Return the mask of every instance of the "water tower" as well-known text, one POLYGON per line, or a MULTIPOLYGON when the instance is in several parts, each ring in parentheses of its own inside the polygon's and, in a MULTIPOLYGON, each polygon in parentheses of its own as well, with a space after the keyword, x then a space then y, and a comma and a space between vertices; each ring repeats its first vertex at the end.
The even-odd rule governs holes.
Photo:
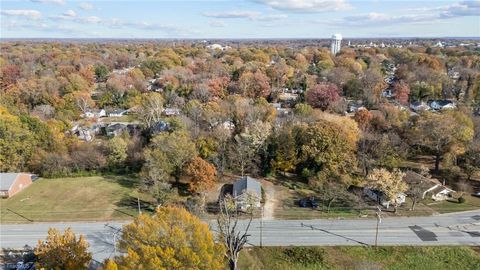
POLYGON ((334 56, 335 55, 339 52, 341 48, 341 44, 342 38, 341 34, 334 34, 331 39, 331 52, 334 56))

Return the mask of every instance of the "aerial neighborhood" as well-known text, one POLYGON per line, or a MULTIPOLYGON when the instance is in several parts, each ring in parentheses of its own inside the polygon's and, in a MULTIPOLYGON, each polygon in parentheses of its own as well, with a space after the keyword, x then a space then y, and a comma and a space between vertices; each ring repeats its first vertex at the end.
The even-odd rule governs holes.
MULTIPOLYGON (((111 2, 55 1, 6 2, 1 11, 3 31, 7 33, 0 43, 0 265, 6 269, 214 269, 480 269, 480 40, 465 29, 453 38, 435 38, 448 23, 475 20, 478 37, 478 1, 465 1, 446 6, 401 2, 413 15, 361 14, 351 7, 359 5, 353 1, 239 1, 240 11, 229 1, 216 2, 213 10, 211 1, 154 1, 146 3, 127 1, 111 2), (315 24, 319 37, 306 38, 317 32, 299 26, 304 20, 315 24), (425 38, 418 32, 425 24, 438 31, 425 38), (352 15, 342 19, 328 15, 341 10, 352 15), (174 23, 148 23, 149 19, 158 17, 174 23), (101 17, 109 14, 130 14, 122 19, 101 17), (180 27, 185 22, 195 22, 195 27, 180 27), (233 10, 219 12, 226 5, 233 10), (134 16, 146 21, 132 22, 134 16), (201 32, 195 28, 208 24, 201 32), (285 29, 277 32, 282 21, 285 29), (372 30, 366 33, 359 25, 372 30)), ((372 6, 393 6, 368 0, 372 6)))

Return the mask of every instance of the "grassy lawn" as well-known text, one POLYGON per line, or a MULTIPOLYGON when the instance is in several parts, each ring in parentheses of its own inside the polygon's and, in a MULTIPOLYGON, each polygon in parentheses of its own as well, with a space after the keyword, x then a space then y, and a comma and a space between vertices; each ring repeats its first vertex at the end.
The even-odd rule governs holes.
POLYGON ((239 261, 239 269, 258 270, 262 269, 291 270, 351 269, 381 269, 404 270, 417 269, 421 270, 438 269, 454 269, 459 270, 480 269, 480 251, 478 248, 462 247, 384 247, 378 248, 354 247, 265 247, 263 248, 252 248, 242 251, 239 261))
POLYGON ((480 198, 465 194, 463 197, 467 200, 463 203, 458 203, 457 199, 455 199, 439 202, 428 201, 423 203, 425 204, 432 209, 440 213, 446 213, 462 211, 476 210, 480 209, 480 198))
POLYGON ((96 220, 127 219, 132 218, 137 212, 137 195, 139 196, 143 206, 148 205, 149 198, 143 194, 139 194, 134 187, 134 177, 122 177, 96 176, 94 177, 62 178, 50 179, 40 179, 34 182, 31 186, 10 198, 0 200, 1 218, 2 223, 55 221, 96 220))

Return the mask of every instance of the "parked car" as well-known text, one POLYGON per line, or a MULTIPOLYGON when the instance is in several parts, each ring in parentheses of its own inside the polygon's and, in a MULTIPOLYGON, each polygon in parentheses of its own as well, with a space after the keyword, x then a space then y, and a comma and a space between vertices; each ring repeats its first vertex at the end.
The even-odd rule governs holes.
POLYGON ((479 192, 473 193, 472 196, 479 197, 480 197, 480 190, 479 192))
POLYGON ((306 197, 308 198, 304 198, 299 201, 299 206, 303 208, 309 207, 314 208, 318 208, 318 203, 315 199, 314 197, 306 197))

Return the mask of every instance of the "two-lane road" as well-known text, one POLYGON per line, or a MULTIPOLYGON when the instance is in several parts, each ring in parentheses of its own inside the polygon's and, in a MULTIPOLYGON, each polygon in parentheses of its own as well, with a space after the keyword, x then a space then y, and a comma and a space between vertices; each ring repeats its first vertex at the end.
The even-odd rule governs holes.
MULTIPOLYGON (((373 245, 375 241, 376 227, 377 220, 373 219, 317 219, 315 220, 272 220, 264 221, 262 226, 260 220, 254 220, 251 225, 249 243, 253 245, 260 245, 260 239, 265 246, 323 246, 346 245, 373 245)), ((379 226, 378 245, 473 245, 480 246, 480 210, 474 211, 425 217, 392 217, 383 219, 379 226)), ((5 248, 20 248, 26 245, 35 246, 39 239, 45 239, 49 227, 53 227, 62 230, 70 226, 75 233, 85 235, 95 260, 100 261, 113 255, 115 251, 113 244, 119 229, 126 223, 118 222, 107 223, 103 222, 88 222, 82 223, 76 222, 74 223, 39 223, 12 225, 0 225, 0 247, 5 248)), ((214 225, 212 221, 212 227, 215 231, 214 225)))

